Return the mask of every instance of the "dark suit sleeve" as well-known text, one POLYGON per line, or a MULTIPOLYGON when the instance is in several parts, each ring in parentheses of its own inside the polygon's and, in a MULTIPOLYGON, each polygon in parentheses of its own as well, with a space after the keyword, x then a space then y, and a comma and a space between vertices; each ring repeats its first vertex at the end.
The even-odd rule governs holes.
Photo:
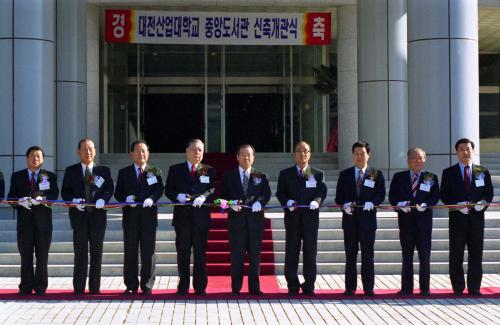
MULTIPOLYGON (((485 191, 484 189, 483 195, 481 199, 484 200, 489 203, 492 202, 494 194, 494 192, 491 177, 490 173, 487 169, 485 172, 485 191)), ((485 211, 488 207, 490 206, 486 206, 485 211)))
POLYGON ((116 186, 114 195, 116 200, 119 202, 125 202, 127 195, 124 182, 125 180, 124 169, 121 169, 118 174, 117 180, 117 184, 116 186))
POLYGON ((163 194, 164 188, 163 181, 160 173, 160 175, 155 177, 157 177, 157 183, 153 185, 155 186, 154 189, 149 197, 156 203, 161 197, 163 194))
POLYGON ((0 200, 4 199, 5 195, 5 183, 4 179, 3 174, 4 173, 0 172, 0 200))
POLYGON ((379 174, 376 180, 375 188, 375 192, 373 197, 372 199, 372 203, 376 206, 380 205, 385 199, 386 192, 385 185, 385 180, 382 172, 380 171, 377 173, 379 174))
POLYGON ((319 178, 319 186, 317 186, 315 195, 313 200, 317 202, 320 206, 325 199, 327 194, 327 189, 325 181, 325 175, 323 171, 319 171, 316 177, 319 178))
POLYGON ((54 173, 50 172, 49 175, 50 179, 51 177, 50 185, 50 189, 48 190, 43 191, 44 194, 43 194, 46 198, 48 200, 57 200, 59 195, 59 190, 57 180, 57 175, 54 173))
POLYGON ((100 173, 103 175, 98 175, 102 177, 105 179, 103 186, 99 189, 95 195, 95 200, 102 199, 107 203, 110 201, 113 195, 114 191, 114 185, 110 170, 108 167, 102 167, 102 171, 100 173))
MULTIPOLYGON (((19 199, 19 192, 17 188, 16 175, 15 171, 11 176, 9 193, 8 194, 7 198, 10 200, 17 199, 19 199)), ((17 208, 20 207, 16 204, 11 203, 11 206, 15 207, 13 208, 17 208)))
POLYGON ((443 172, 442 177, 442 181, 440 189, 440 195, 442 202, 446 205, 455 204, 457 203, 456 199, 452 197, 450 173, 451 169, 445 169, 443 172))
POLYGON ((216 172, 214 168, 209 168, 208 171, 208 175, 210 179, 210 184, 208 188, 203 192, 198 195, 203 195, 205 198, 205 202, 209 202, 214 194, 215 190, 216 172))
POLYGON ((259 199, 256 200, 260 202, 262 206, 265 206, 269 201, 271 196, 271 192, 269 183, 267 175, 263 175, 262 180, 262 190, 261 195, 257 198, 259 199))
POLYGON ((345 197, 345 192, 343 188, 344 187, 345 177, 345 172, 341 172, 339 175, 338 182, 337 180, 336 193, 335 200, 336 204, 341 205, 343 205, 348 202, 345 197))
POLYGON ((434 177, 434 183, 431 188, 430 190, 430 194, 425 202, 427 205, 428 206, 434 206, 438 203, 440 194, 439 191, 439 181, 437 176, 435 174, 434 177))
POLYGON ((396 206, 398 202, 404 201, 401 199, 400 186, 400 179, 399 174, 395 174, 390 184, 389 195, 389 201, 392 206, 396 206))
POLYGON ((64 201, 73 201, 71 200, 75 198, 73 191, 71 187, 71 170, 68 166, 65 170, 61 191, 61 196, 64 201))
POLYGON ((176 178, 175 171, 175 166, 170 166, 167 177, 166 181, 165 190, 165 195, 173 202, 178 202, 177 199, 177 195, 180 193, 175 191, 175 176, 176 178))
POLYGON ((287 202, 289 198, 287 194, 287 189, 285 172, 284 170, 280 172, 278 181, 277 188, 276 196, 282 206, 286 206, 287 202))

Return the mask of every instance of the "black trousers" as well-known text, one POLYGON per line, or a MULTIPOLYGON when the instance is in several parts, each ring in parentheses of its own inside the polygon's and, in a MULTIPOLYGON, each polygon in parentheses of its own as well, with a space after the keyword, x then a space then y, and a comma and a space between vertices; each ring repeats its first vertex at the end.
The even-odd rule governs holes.
POLYGON ((177 267, 178 265, 179 282, 177 287, 179 291, 186 291, 189 289, 190 281, 190 266, 191 248, 193 251, 193 289, 198 292, 205 291, 208 280, 206 268, 206 251, 208 235, 208 228, 200 228, 192 221, 192 215, 186 216, 189 220, 183 220, 182 225, 174 226, 176 235, 177 267))
POLYGON ((463 265, 465 247, 467 244, 468 254, 467 287, 469 291, 473 291, 480 290, 482 275, 482 261, 484 237, 484 212, 480 213, 471 212, 468 216, 456 211, 449 212, 449 244, 450 248, 449 255, 449 268, 451 284, 454 291, 463 291, 465 287, 465 283, 463 265))
POLYGON ((21 258, 21 281, 19 285, 19 290, 23 292, 31 292, 35 289, 35 292, 45 292, 48 285, 48 255, 51 243, 52 235, 52 230, 41 230, 33 223, 28 226, 30 227, 24 227, 17 232, 17 243, 21 258), (34 270, 33 266, 33 254, 35 254, 36 260, 36 266, 34 270))
POLYGON ((363 229, 359 226, 354 229, 343 229, 344 239, 344 245, 346 257, 345 276, 345 285, 346 291, 354 291, 357 287, 357 255, 360 247, 361 249, 361 273, 363 289, 365 291, 372 291, 374 287, 374 246, 376 229, 363 229))
POLYGON ((145 214, 141 213, 142 207, 136 207, 137 211, 133 214, 124 216, 123 222, 124 240, 124 281, 125 285, 128 290, 137 291, 140 284, 141 290, 153 289, 155 278, 155 251, 156 237, 157 219, 149 213, 145 214), (138 265, 139 249, 141 261, 140 283, 138 279, 138 265))
POLYGON ((319 221, 319 216, 309 214, 301 211, 298 211, 289 215, 285 219, 286 238, 285 247, 285 262, 284 271, 288 289, 291 291, 297 291, 301 288, 305 291, 313 291, 315 285, 317 264, 316 264, 319 221), (298 269, 301 246, 303 253, 303 271, 304 283, 300 284, 298 276, 298 269))
POLYGON ((407 214, 403 215, 398 218, 400 242, 402 249, 402 262, 401 285, 401 290, 412 292, 414 288, 414 281, 413 258, 415 249, 417 249, 419 260, 419 280, 420 290, 429 290, 430 286, 430 262, 432 235, 432 216, 423 216, 418 214, 418 212, 412 212, 407 214))
POLYGON ((79 227, 73 230, 74 261, 73 282, 74 291, 84 291, 86 285, 87 273, 89 264, 88 257, 90 251, 89 289, 89 291, 98 291, 100 288, 103 245, 106 227, 106 216, 96 216, 91 212, 86 212, 84 216, 85 220, 79 224, 79 227))
MULTIPOLYGON (((231 252, 231 285, 232 291, 240 291, 243 283, 244 269, 244 261, 245 253, 248 252, 249 267, 248 274, 248 287, 250 292, 256 292, 260 291, 260 284, 259 280, 261 247, 263 236, 263 229, 250 229, 246 223, 231 226, 231 221, 229 221, 228 230, 230 250, 231 252)), ((256 217, 251 215, 245 218, 256 217)))

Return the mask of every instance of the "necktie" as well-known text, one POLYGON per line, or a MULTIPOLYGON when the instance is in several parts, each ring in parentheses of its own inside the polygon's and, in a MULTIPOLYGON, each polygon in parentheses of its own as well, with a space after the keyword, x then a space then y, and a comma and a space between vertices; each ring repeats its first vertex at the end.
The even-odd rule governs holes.
POLYGON ((144 168, 140 167, 138 169, 138 180, 140 184, 144 179, 144 174, 143 169, 144 168))
POLYGON ((31 174, 30 183, 31 195, 33 196, 35 194, 36 190, 36 185, 35 174, 33 171, 31 174))
POLYGON ((246 196, 247 194, 249 179, 246 173, 247 172, 243 172, 242 186, 243 188, 244 195, 246 196))
MULTIPOLYGON (((88 166, 86 166, 85 172, 84 176, 85 174, 85 201, 88 202, 92 202, 92 194, 91 185, 92 185, 90 181, 91 175, 92 175, 90 170, 88 166)), ((87 211, 91 212, 93 209, 94 208, 90 206, 86 206, 87 211)))
POLYGON ((470 181, 470 166, 465 166, 464 169, 464 186, 467 193, 471 192, 470 191, 471 184, 470 181))
POLYGON ((299 176, 302 180, 303 176, 303 171, 304 170, 300 169, 298 175, 299 173, 299 176))
POLYGON ((412 194, 414 198, 416 196, 416 192, 418 187, 418 175, 416 174, 414 174, 412 180, 412 194))
POLYGON ((358 177, 356 182, 356 186, 357 196, 359 196, 360 195, 361 185, 363 181, 363 174, 364 176, 363 170, 360 169, 358 175, 358 177))
POLYGON ((194 165, 191 165, 191 169, 190 174, 192 179, 194 180, 196 176, 196 169, 194 165))

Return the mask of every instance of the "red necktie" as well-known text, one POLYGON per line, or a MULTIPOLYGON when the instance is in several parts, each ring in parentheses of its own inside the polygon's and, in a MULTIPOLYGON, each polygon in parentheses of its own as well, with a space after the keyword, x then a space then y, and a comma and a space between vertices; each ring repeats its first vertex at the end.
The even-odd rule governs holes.
POLYGON ((36 186, 35 173, 33 172, 31 173, 30 184, 31 190, 31 194, 34 195, 36 191, 36 186))
POLYGON ((138 175, 138 181, 141 182, 143 181, 144 177, 144 175, 142 167, 139 167, 138 170, 139 174, 138 175))
POLYGON ((470 192, 471 183, 470 182, 470 166, 465 166, 464 169, 464 185, 466 192, 470 192))
POLYGON ((418 185, 418 175, 416 174, 413 175, 412 184, 412 194, 414 198, 416 195, 416 193, 418 185))
POLYGON ((190 174, 192 179, 194 180, 196 175, 196 169, 194 165, 191 166, 191 170, 190 174))

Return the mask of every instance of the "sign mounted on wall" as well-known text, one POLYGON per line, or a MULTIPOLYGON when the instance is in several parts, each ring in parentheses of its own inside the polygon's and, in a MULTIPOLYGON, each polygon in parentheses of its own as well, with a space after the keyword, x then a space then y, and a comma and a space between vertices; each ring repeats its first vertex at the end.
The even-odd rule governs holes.
POLYGON ((105 41, 113 43, 183 44, 236 45, 327 45, 331 43, 331 12, 281 13, 250 13, 228 12, 182 12, 127 10, 105 10, 105 41))

